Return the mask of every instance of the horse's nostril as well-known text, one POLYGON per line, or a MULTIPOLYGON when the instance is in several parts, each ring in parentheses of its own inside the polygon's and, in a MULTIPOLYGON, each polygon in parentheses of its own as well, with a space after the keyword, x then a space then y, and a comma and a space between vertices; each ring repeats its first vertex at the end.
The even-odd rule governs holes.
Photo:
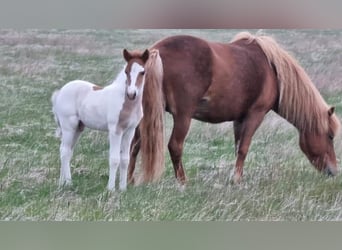
POLYGON ((134 100, 135 99, 137 94, 136 93, 136 92, 133 93, 129 94, 131 93, 127 93, 127 97, 131 100, 134 100))
POLYGON ((325 174, 330 177, 334 176, 332 174, 332 173, 329 168, 326 168, 325 170, 325 174))
POLYGON ((325 173, 326 174, 330 177, 336 176, 337 174, 337 170, 330 168, 332 167, 327 166, 324 171, 325 173))

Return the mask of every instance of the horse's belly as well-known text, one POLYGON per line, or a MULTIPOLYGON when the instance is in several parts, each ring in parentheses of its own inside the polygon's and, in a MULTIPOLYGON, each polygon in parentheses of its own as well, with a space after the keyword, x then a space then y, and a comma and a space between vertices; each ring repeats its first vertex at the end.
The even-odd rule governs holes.
POLYGON ((234 116, 229 115, 223 116, 211 113, 201 112, 195 112, 193 116, 192 117, 197 120, 204 122, 215 123, 219 123, 236 120, 239 119, 234 116))
POLYGON ((108 131, 107 113, 102 109, 99 109, 98 107, 90 105, 83 105, 79 111, 79 118, 82 123, 87 127, 91 129, 106 131, 108 131))
POLYGON ((244 110, 242 110, 238 108, 233 108, 232 106, 234 105, 227 105, 227 102, 217 102, 219 101, 213 102, 209 99, 211 98, 202 98, 198 104, 195 111, 193 115, 193 118, 204 122, 215 123, 219 123, 223 122, 236 120, 240 118, 244 113, 244 110))
POLYGON ((102 120, 93 119, 85 118, 81 118, 80 120, 85 126, 86 127, 91 129, 104 131, 108 131, 108 126, 107 122, 102 122, 102 120))

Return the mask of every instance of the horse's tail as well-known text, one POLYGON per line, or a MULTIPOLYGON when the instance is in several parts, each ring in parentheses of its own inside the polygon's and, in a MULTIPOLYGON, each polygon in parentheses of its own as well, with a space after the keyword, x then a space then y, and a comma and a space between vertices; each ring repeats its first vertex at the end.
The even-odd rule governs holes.
POLYGON ((305 130, 310 131, 316 130, 322 128, 327 128, 328 124, 328 120, 323 118, 329 106, 327 105, 307 74, 294 57, 284 50, 280 46, 272 37, 266 36, 254 36, 247 32, 241 32, 233 40, 233 42, 242 39, 247 39, 247 42, 250 43, 255 41, 260 47, 266 56, 270 66, 275 69, 279 87, 279 96, 278 113, 283 117, 296 126, 301 131, 305 130), (319 118, 323 119, 312 119, 312 117, 319 118))
POLYGON ((142 179, 138 182, 150 182, 158 180, 161 176, 164 170, 165 161, 164 156, 164 99, 162 87, 163 75, 163 67, 161 58, 158 50, 152 49, 148 60, 145 66, 145 81, 143 97, 143 111, 144 115, 139 125, 141 138, 141 166, 143 174, 142 179))
POLYGON ((58 139, 59 138, 63 135, 62 134, 59 121, 58 118, 58 117, 55 111, 56 101, 59 94, 60 90, 55 90, 52 95, 51 97, 52 107, 52 111, 54 115, 54 119, 57 125, 56 132, 55 130, 55 135, 58 139))

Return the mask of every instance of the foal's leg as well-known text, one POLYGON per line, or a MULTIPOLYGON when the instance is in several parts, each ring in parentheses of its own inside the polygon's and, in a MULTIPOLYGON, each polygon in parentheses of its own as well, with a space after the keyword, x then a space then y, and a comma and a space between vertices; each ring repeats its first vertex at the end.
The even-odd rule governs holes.
POLYGON ((140 150, 141 142, 139 126, 135 129, 135 133, 133 139, 131 143, 130 150, 130 156, 128 168, 128 183, 134 184, 134 178, 133 176, 135 168, 136 163, 136 159, 138 154, 140 150))
POLYGON ((243 172, 243 167, 246 156, 251 142, 252 137, 257 129, 261 123, 265 115, 265 112, 252 113, 251 111, 241 123, 240 132, 240 141, 238 145, 237 158, 236 162, 234 175, 233 180, 235 184, 236 184, 240 183, 243 172))
POLYGON ((81 132, 77 129, 73 129, 75 130, 62 130, 62 137, 60 147, 60 152, 61 168, 60 173, 59 186, 67 185, 71 184, 72 179, 71 178, 70 163, 73 153, 74 146, 81 132))
POLYGON ((113 191, 115 190, 115 184, 116 174, 118 167, 120 163, 120 147, 122 135, 122 133, 117 133, 116 130, 116 126, 113 126, 113 128, 109 128, 109 140, 110 144, 109 155, 109 179, 107 187, 108 190, 113 191))
POLYGON ((191 122, 191 118, 190 116, 186 116, 180 117, 173 116, 174 121, 174 125, 170 139, 168 145, 168 147, 173 165, 175 173, 175 175, 177 179, 181 184, 185 184, 187 178, 183 168, 182 159, 182 157, 184 141, 188 132, 191 122))
POLYGON ((126 190, 127 186, 127 172, 129 160, 130 152, 130 147, 134 133, 135 129, 133 127, 132 129, 128 129, 124 134, 122 138, 121 144, 120 159, 120 182, 119 186, 120 190, 126 190))

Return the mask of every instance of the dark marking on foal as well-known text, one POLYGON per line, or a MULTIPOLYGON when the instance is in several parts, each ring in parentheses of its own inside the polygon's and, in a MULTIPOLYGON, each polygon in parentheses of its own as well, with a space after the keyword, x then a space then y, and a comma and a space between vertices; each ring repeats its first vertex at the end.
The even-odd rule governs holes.
POLYGON ((103 87, 96 85, 94 85, 93 88, 94 91, 102 90, 103 88, 103 87))
POLYGON ((78 130, 79 132, 83 132, 83 131, 85 127, 84 123, 81 121, 79 121, 78 126, 78 130))

